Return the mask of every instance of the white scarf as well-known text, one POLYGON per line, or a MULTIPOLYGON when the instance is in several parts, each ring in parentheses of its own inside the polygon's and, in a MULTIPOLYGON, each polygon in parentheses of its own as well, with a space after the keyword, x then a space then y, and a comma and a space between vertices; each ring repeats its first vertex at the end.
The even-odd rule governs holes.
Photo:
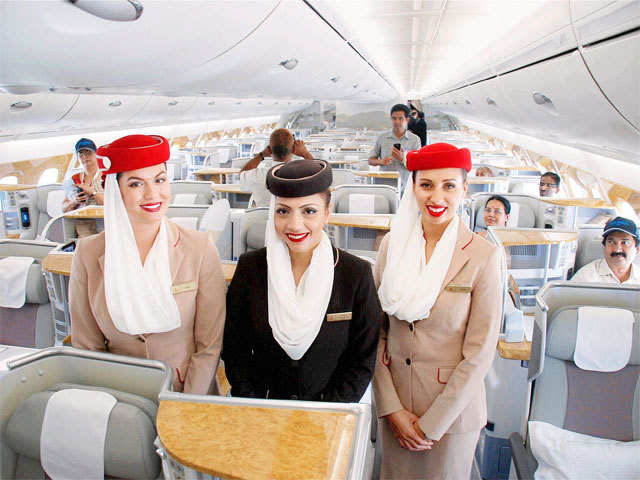
POLYGON ((334 270, 333 250, 327 235, 323 232, 319 245, 314 249, 310 264, 300 280, 299 285, 295 285, 288 248, 282 239, 276 234, 274 222, 275 199, 272 195, 266 232, 267 263, 268 273, 268 317, 274 338, 291 359, 298 360, 304 355, 315 339, 320 329, 328 307, 333 286, 334 270))
POLYGON ((459 220, 457 215, 451 220, 427 263, 425 255, 425 244, 420 213, 415 197, 412 178, 410 176, 400 203, 399 211, 392 221, 388 246, 386 265, 378 292, 383 310, 388 314, 411 323, 417 320, 429 317, 431 309, 436 301, 451 263, 457 239, 459 220))
POLYGON ((121 332, 133 335, 165 332, 173 330, 181 325, 180 313, 171 290, 172 282, 169 260, 167 232, 164 218, 159 231, 143 265, 141 261, 131 224, 123 202, 115 174, 109 174, 106 179, 104 202, 105 244, 105 254, 104 271, 106 304, 115 327, 121 332))

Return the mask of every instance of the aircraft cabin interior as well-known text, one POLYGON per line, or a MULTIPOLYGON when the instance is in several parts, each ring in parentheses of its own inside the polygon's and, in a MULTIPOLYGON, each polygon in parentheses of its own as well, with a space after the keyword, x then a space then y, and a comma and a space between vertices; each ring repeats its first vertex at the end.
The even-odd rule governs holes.
POLYGON ((31 0, 0 0, 0 479, 114 478, 187 479, 639 479, 640 469, 640 0, 31 0), (305 196, 328 201, 298 207, 305 196))

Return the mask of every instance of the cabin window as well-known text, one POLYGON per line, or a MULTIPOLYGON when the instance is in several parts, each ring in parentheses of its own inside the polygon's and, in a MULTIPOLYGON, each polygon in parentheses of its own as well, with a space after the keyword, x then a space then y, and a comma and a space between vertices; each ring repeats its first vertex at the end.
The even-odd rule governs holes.
POLYGON ((18 177, 14 175, 11 175, 0 178, 0 184, 18 184, 18 177))
POLYGON ((44 185, 56 183, 58 179, 58 168, 47 168, 42 174, 38 182, 38 185, 44 185))

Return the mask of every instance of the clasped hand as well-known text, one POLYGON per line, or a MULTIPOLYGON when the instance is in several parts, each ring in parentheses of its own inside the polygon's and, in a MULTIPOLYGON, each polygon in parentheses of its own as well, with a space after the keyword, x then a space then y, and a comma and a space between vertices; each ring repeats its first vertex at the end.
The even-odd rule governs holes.
POLYGON ((433 447, 433 440, 428 440, 418 424, 419 417, 412 413, 406 410, 401 410, 386 416, 401 447, 414 452, 429 450, 433 447))

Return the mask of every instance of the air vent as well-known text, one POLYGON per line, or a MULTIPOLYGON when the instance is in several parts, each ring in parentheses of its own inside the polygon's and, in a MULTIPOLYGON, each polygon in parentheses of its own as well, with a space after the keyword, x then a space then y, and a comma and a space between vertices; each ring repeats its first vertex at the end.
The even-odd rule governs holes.
POLYGON ((550 104, 552 104, 552 101, 545 95, 539 92, 535 92, 531 95, 535 103, 539 105, 550 104))
POLYGON ((122 105, 122 102, 118 100, 119 101, 113 101, 108 104, 108 106, 113 108, 118 107, 122 105))
POLYGON ((497 106, 497 105, 494 99, 490 97, 487 97, 486 100, 487 104, 497 106))
POLYGON ((465 104, 469 105, 473 102, 469 101, 471 100, 465 99, 465 104))
POLYGON ((331 82, 336 83, 341 80, 339 79, 342 77, 338 76, 336 76, 334 77, 330 78, 331 82))
POLYGON ((297 67, 297 66, 299 62, 296 58, 290 58, 292 59, 284 60, 278 64, 288 70, 292 70, 297 67))
POLYGON ((359 86, 359 84, 354 84, 353 87, 355 89, 357 89, 359 86))
POLYGON ((27 101, 19 101, 12 104, 11 103, 10 109, 15 111, 18 110, 22 110, 30 108, 32 105, 32 103, 27 101))
POLYGON ((168 106, 174 106, 178 104, 178 101, 174 100, 169 102, 168 101, 168 106))

